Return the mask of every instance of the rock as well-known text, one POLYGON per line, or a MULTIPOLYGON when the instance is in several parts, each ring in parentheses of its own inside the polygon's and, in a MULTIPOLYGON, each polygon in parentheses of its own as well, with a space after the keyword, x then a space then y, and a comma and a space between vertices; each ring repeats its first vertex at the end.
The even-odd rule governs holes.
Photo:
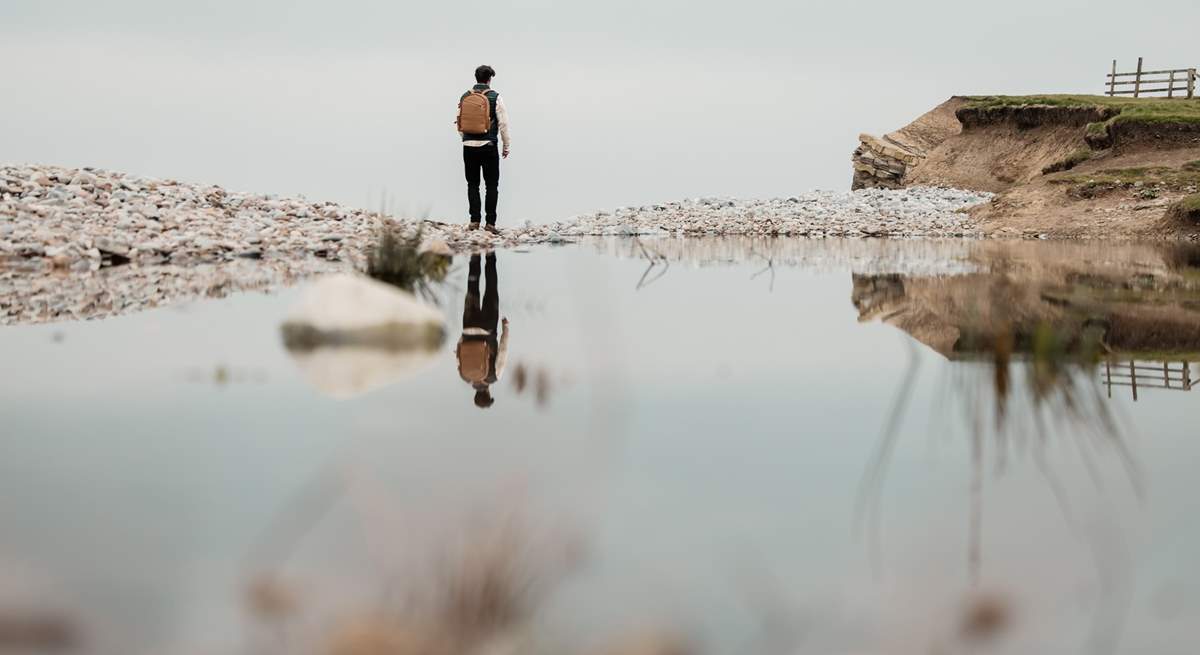
POLYGON ((23 244, 17 244, 16 250, 19 254, 31 257, 42 257, 45 253, 46 247, 41 244, 33 243, 27 243, 23 244))
POLYGON ((335 398, 347 398, 393 382, 421 370, 434 361, 445 336, 444 320, 440 312, 406 291, 357 275, 332 275, 320 279, 309 287, 282 327, 283 340, 294 361, 315 388, 335 398))
POLYGON ((103 253, 113 254, 121 256, 128 256, 132 247, 128 244, 109 237, 99 237, 94 242, 94 248, 103 253))
POLYGON ((94 185, 97 181, 95 176, 85 171, 80 171, 71 178, 69 182, 70 186, 94 185))
POLYGON ((426 347, 430 344, 440 345, 444 335, 444 320, 440 311, 418 299, 409 292, 360 275, 339 274, 320 278, 306 289, 300 301, 292 310, 282 327, 285 343, 289 349, 312 349, 323 346, 364 346, 395 350, 405 350, 426 347))
POLYGON ((423 244, 420 250, 421 253, 428 253, 441 256, 452 256, 453 252, 450 247, 445 241, 438 239, 434 239, 423 244))

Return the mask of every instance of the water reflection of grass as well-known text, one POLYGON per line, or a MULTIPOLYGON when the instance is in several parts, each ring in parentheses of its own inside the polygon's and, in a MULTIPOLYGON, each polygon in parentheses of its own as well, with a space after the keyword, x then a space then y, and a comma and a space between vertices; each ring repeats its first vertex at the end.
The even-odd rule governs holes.
MULTIPOLYGON (((1135 492, 1141 496, 1142 486, 1138 465, 1124 440, 1123 430, 1103 395, 1095 373, 1105 351, 1102 328, 1062 331, 1049 322, 1039 322, 1031 329, 1019 329, 1004 321, 988 330, 965 332, 957 346, 973 354, 972 360, 953 364, 951 383, 945 389, 944 404, 960 410, 969 441, 970 485, 967 566, 971 580, 978 581, 982 565, 982 502, 986 469, 1003 473, 1013 452, 1027 452, 1056 499, 1068 525, 1075 522, 1063 487, 1046 456, 1047 449, 1055 438, 1069 439, 1075 446, 1084 465, 1097 485, 1103 484, 1096 460, 1099 451, 1115 451, 1135 492)), ((879 562, 879 510, 887 468, 907 412, 920 367, 915 347, 910 343, 910 361, 878 445, 868 465, 859 492, 858 520, 866 523, 874 561, 879 562)))

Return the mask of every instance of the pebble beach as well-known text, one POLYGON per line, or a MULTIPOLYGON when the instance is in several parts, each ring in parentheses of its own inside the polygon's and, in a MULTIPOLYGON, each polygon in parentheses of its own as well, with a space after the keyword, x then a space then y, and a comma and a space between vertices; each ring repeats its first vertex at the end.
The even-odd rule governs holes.
POLYGON ((548 224, 503 225, 500 236, 441 221, 413 221, 328 202, 229 191, 221 187, 142 177, 90 168, 79 169, 36 165, 0 165, 0 325, 104 316, 154 306, 177 299, 251 288, 269 288, 322 272, 362 268, 365 256, 382 227, 411 232, 419 229, 427 245, 453 253, 571 241, 581 237, 642 236, 951 237, 982 237, 964 209, 989 200, 989 194, 941 188, 873 189, 850 192, 812 191, 785 198, 753 200, 702 198, 598 212, 548 224))

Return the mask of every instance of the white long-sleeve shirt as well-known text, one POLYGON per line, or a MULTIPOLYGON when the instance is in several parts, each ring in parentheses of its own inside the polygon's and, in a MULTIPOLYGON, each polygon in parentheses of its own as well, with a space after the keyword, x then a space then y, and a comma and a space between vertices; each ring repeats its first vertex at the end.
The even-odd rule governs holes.
MULTIPOLYGON (((510 137, 508 116, 504 100, 502 96, 498 96, 496 102, 496 116, 499 128, 500 137, 505 151, 509 151, 511 142, 510 137)), ((490 145, 490 141, 486 140, 469 140, 463 142, 463 146, 474 147, 480 147, 490 145)))

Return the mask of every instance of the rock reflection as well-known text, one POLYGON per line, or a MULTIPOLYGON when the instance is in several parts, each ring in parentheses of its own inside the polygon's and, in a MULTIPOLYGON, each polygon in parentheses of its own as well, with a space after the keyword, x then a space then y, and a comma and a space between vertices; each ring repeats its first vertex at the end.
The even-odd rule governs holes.
POLYGON ((453 260, 445 243, 423 241, 420 233, 406 235, 385 227, 379 233, 366 262, 367 275, 339 274, 324 277, 309 285, 299 303, 293 309, 281 329, 284 345, 306 380, 320 392, 343 400, 391 384, 426 368, 436 356, 445 336, 444 319, 437 308, 437 285, 444 282, 453 260))
POLYGON ((361 276, 335 275, 318 280, 309 287, 281 328, 284 345, 306 380, 324 394, 341 399, 365 393, 413 374, 432 362, 444 339, 444 322, 440 312, 408 292, 361 276))

